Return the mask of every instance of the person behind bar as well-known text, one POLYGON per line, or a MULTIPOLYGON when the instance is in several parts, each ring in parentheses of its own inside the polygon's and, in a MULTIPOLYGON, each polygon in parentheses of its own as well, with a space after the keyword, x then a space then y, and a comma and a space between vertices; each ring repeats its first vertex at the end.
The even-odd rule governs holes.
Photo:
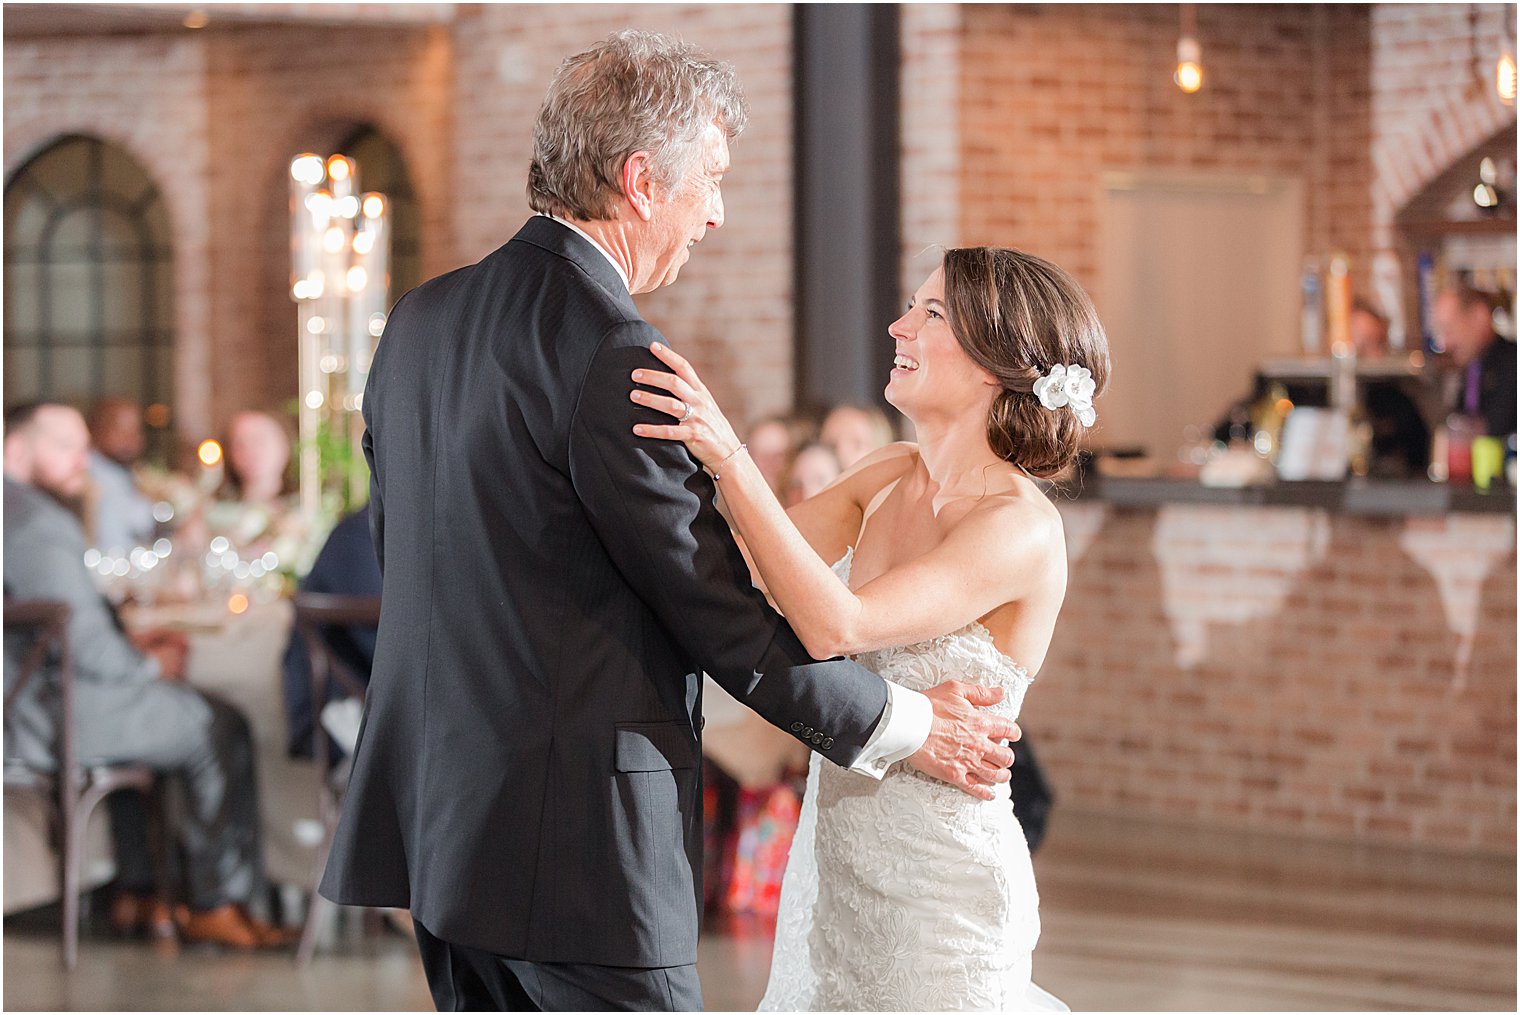
POLYGON ((1499 337, 1493 326, 1494 297, 1460 282, 1441 291, 1433 307, 1433 323, 1438 338, 1445 348, 1453 365, 1461 374, 1461 382, 1451 411, 1482 419, 1485 434, 1502 436, 1517 432, 1517 376, 1515 343, 1499 337))

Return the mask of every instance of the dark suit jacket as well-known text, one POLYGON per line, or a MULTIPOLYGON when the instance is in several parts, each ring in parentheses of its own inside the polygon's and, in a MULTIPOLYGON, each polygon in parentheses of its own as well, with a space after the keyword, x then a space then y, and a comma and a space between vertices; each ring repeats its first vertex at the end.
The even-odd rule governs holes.
MULTIPOLYGON (((1479 383, 1478 410, 1488 435, 1501 437, 1516 432, 1517 420, 1517 374, 1516 343, 1497 336, 1483 356, 1479 383)), ((1465 376, 1458 392, 1456 411, 1463 412, 1467 397, 1467 380, 1465 376)))
POLYGON ((661 367, 647 347, 661 336, 639 313, 610 263, 588 241, 551 219, 535 216, 511 241, 480 262, 420 285, 395 306, 378 349, 363 403, 372 476, 372 523, 383 572, 383 607, 373 674, 346 804, 320 891, 341 904, 405 907, 439 938, 518 959, 647 967, 694 963, 701 889, 700 672, 705 669, 739 700, 843 766, 856 759, 886 707, 885 682, 848 660, 816 663, 756 589, 713 501, 713 483, 681 445, 633 437, 630 427, 659 417, 629 400, 632 369, 661 367))

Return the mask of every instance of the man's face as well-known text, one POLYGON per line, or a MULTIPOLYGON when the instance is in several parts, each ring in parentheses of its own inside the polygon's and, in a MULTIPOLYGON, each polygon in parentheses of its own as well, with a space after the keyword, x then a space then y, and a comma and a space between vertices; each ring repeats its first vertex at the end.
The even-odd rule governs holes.
POLYGON ((1349 328, 1352 344, 1358 357, 1367 358, 1379 358, 1387 352, 1387 327, 1376 316, 1363 310, 1354 309, 1350 315, 1349 328))
POLYGON ((60 498, 73 499, 83 494, 87 481, 88 452, 90 445, 89 434, 83 417, 75 410, 61 406, 46 406, 39 410, 33 422, 30 438, 33 485, 60 498))
POLYGON ((97 431, 92 435, 95 447, 102 453, 121 464, 131 466, 142 454, 145 446, 141 414, 137 407, 131 403, 119 402, 110 405, 102 411, 97 421, 97 431))
POLYGON ((1439 340, 1457 365, 1464 366, 1482 355, 1492 334, 1492 318, 1486 307, 1479 302, 1464 308, 1458 296, 1450 291, 1438 296, 1432 314, 1434 329, 1439 340))
POLYGON ((665 193, 657 186, 641 252, 643 260, 651 266, 644 281, 635 291, 646 292, 673 282, 690 256, 691 246, 701 241, 707 230, 720 228, 725 220, 720 188, 723 175, 729 169, 729 151, 725 132, 714 122, 706 126, 698 142, 700 154, 696 167, 684 180, 673 187, 673 193, 665 193))

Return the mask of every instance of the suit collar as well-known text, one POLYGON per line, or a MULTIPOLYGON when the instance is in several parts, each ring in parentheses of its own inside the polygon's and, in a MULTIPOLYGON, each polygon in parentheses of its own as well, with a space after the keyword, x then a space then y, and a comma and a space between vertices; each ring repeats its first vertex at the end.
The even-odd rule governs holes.
POLYGON ((635 308, 632 297, 617 271, 602 252, 590 241, 562 223, 543 215, 535 215, 528 220, 514 237, 514 241, 521 241, 573 262, 617 300, 630 308, 635 308))

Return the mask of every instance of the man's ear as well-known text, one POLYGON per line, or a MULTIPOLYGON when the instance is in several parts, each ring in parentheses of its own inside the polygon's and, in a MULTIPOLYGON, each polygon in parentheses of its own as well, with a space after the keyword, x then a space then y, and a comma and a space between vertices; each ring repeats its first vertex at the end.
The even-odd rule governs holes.
POLYGON ((622 171, 621 185, 624 196, 641 220, 647 222, 651 219, 655 183, 653 179, 650 151, 638 151, 631 154, 624 163, 622 171))
POLYGON ((12 476, 29 474, 31 467, 31 451, 30 442, 27 435, 22 433, 15 433, 5 437, 3 444, 3 453, 6 474, 12 476))

